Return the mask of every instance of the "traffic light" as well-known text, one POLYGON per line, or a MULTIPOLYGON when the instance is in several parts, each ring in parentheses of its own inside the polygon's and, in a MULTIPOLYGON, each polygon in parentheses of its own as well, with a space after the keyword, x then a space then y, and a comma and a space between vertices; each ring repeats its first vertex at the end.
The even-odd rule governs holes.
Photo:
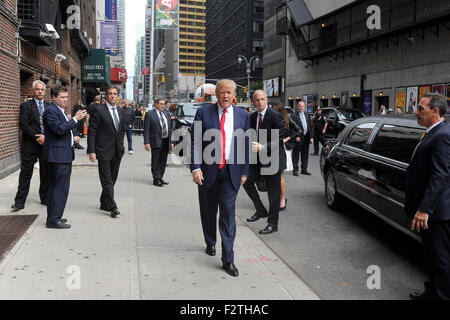
POLYGON ((247 93, 248 91, 248 86, 245 86, 244 89, 244 93, 247 93))
POLYGON ((162 83, 165 83, 165 78, 163 74, 162 77, 162 83))

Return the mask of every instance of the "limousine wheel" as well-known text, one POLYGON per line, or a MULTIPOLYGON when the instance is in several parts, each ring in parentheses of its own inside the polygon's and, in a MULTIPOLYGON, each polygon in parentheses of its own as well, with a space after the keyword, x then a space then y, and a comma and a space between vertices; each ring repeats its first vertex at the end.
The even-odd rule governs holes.
POLYGON ((326 174, 325 185, 325 196, 328 207, 334 210, 338 209, 341 207, 342 203, 342 196, 337 192, 337 188, 336 181, 332 169, 328 170, 326 174))

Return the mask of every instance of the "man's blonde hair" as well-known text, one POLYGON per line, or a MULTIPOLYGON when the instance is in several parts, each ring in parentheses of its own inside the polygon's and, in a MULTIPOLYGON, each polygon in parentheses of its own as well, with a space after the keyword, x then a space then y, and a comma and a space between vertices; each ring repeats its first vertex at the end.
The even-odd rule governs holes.
POLYGON ((234 92, 236 92, 237 85, 236 84, 233 80, 225 79, 218 81, 216 85, 216 92, 218 91, 220 87, 233 88, 234 92))

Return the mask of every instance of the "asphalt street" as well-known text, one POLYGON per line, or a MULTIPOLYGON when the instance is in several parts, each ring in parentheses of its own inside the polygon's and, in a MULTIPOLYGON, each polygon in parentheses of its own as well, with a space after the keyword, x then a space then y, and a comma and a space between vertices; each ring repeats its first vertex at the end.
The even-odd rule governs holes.
MULTIPOLYGON (((427 276, 421 244, 351 202, 338 212, 332 210, 327 207, 324 197, 324 184, 320 171, 318 156, 310 156, 308 169, 313 175, 294 177, 291 172, 286 174, 288 204, 286 211, 280 213, 279 231, 273 235, 259 236, 281 259, 323 299, 359 299, 390 300, 407 299, 410 292, 416 290, 423 290, 423 284, 427 276), (367 282, 373 271, 368 272, 369 266, 378 266, 380 271, 380 289, 368 289, 367 282)), ((264 228, 267 221, 260 220, 254 223, 244 221, 255 211, 244 190, 239 194, 237 215, 256 233, 264 228)), ((268 207, 267 195, 263 195, 266 207, 268 207)))

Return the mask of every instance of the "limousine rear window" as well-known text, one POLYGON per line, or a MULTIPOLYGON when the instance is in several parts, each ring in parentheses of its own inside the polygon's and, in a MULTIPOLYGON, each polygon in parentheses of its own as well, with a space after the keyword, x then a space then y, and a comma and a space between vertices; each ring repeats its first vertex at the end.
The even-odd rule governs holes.
POLYGON ((423 132, 423 129, 418 128, 388 125, 384 125, 379 131, 373 142, 371 152, 378 155, 405 163, 409 164, 410 160, 423 132))
POLYGON ((353 147, 361 149, 365 149, 364 148, 372 132, 376 125, 376 123, 365 123, 359 125, 355 127, 349 135, 345 144, 346 144, 353 147))

